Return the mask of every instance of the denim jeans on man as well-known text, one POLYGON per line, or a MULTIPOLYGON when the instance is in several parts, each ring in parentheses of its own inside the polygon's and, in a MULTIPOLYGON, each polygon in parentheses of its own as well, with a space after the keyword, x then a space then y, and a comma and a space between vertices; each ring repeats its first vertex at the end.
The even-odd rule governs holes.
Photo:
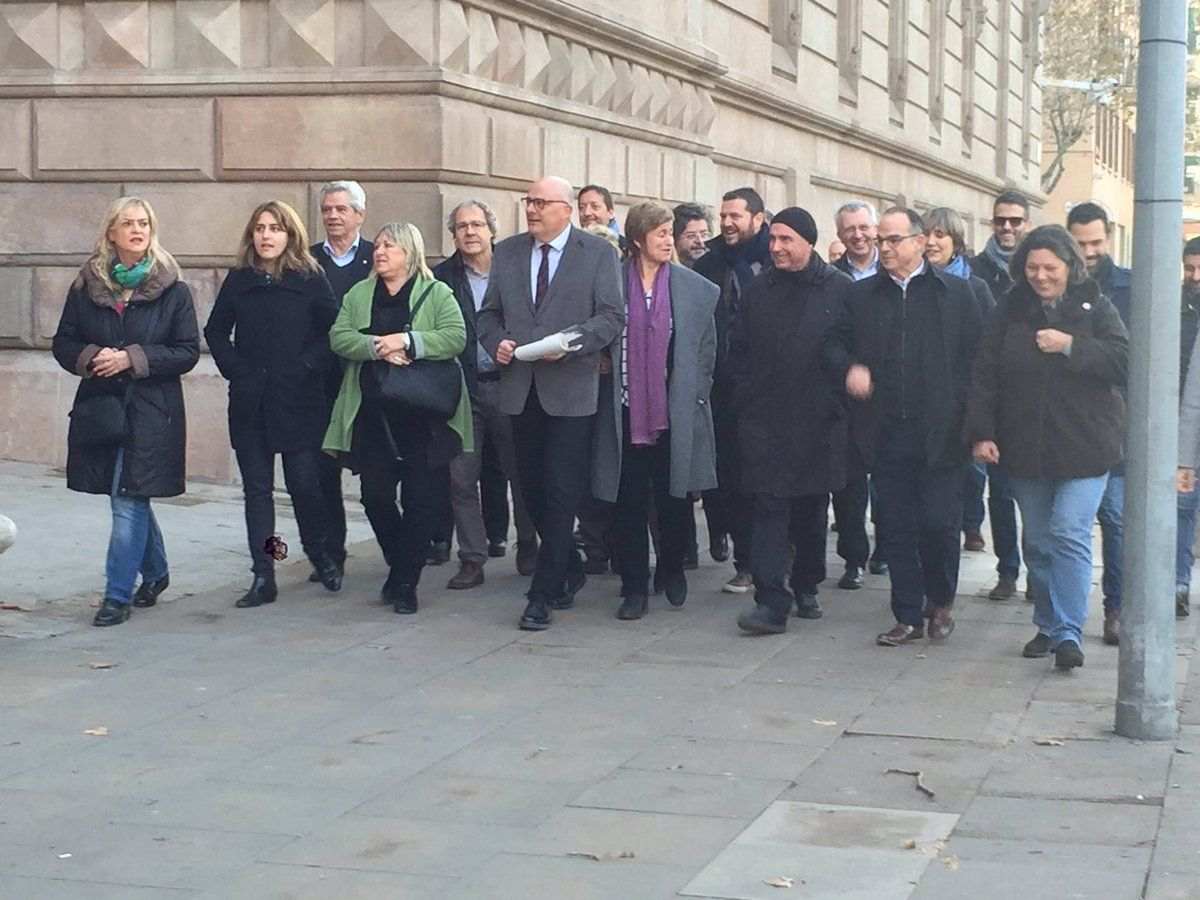
POLYGON ((1021 559, 1016 508, 1009 484, 1009 476, 999 465, 988 464, 988 514, 991 525, 993 549, 997 557, 997 572, 1000 577, 1016 580, 1019 574, 1021 559))
POLYGON ((1092 530, 1108 478, 1102 475, 1089 478, 1059 480, 1010 477, 1010 488, 1020 507, 1024 532, 1025 558, 1035 602, 1033 620, 1040 634, 1046 635, 1055 646, 1065 640, 1081 641, 1082 628, 1086 620, 1092 573, 1092 530))
POLYGON ((1125 475, 1122 469, 1109 474, 1108 481, 1097 512, 1097 518, 1101 527, 1102 539, 1102 559, 1103 565, 1102 586, 1104 610, 1120 613, 1123 589, 1122 555, 1123 551, 1123 514, 1125 475))
POLYGON ((1198 501, 1200 501, 1200 491, 1178 494, 1176 573, 1176 590, 1190 590, 1191 570, 1194 562, 1193 551, 1195 535, 1198 501))
POLYGON ((143 582, 159 581, 169 573, 162 535, 151 507, 149 498, 121 494, 120 489, 124 449, 118 451, 110 495, 112 525, 106 563, 106 581, 105 598, 123 604, 131 602, 139 571, 143 582))

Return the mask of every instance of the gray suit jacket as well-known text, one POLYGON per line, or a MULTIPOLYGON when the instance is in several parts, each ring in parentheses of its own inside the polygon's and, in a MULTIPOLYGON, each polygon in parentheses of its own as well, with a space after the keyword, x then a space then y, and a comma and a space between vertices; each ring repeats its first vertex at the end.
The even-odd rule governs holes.
MULTIPOLYGON (((671 264, 669 279, 673 326, 671 365, 668 390, 668 404, 670 452, 670 495, 681 498, 689 494, 717 487, 714 434, 710 399, 716 355, 716 330, 714 312, 720 291, 718 287, 707 279, 679 265, 671 264)), ((611 350, 613 364, 612 393, 601 406, 594 434, 593 495, 599 499, 615 502, 619 488, 623 442, 622 373, 624 363, 621 342, 617 340, 611 350)))
POLYGON ((582 335, 577 350, 557 361, 523 362, 515 359, 501 370, 500 409, 513 416, 523 412, 531 387, 535 385, 540 403, 547 415, 569 417, 592 416, 597 410, 600 354, 619 336, 624 323, 620 269, 616 254, 609 243, 572 226, 554 277, 541 304, 535 308, 531 292, 531 256, 534 238, 525 232, 496 244, 487 292, 477 319, 478 341, 494 359, 500 340, 510 339, 521 345, 560 331, 576 331, 582 335))

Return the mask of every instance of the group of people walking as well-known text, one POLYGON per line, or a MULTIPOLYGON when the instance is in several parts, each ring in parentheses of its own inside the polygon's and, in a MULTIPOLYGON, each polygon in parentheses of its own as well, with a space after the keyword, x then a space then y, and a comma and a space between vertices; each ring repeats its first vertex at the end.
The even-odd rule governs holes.
MULTIPOLYGON (((497 219, 485 201, 465 199, 447 217, 456 253, 431 271, 419 229, 397 221, 364 238, 366 195, 357 182, 330 182, 320 192, 325 240, 311 246, 300 215, 279 200, 255 208, 203 332, 214 362, 229 384, 229 434, 242 478, 253 581, 236 606, 257 607, 277 599, 274 473, 278 454, 314 582, 340 591, 347 561, 342 468, 359 474, 362 504, 389 568, 380 597, 398 613, 416 613, 421 572, 457 532, 460 567, 447 586, 462 591, 483 584, 486 561, 506 553, 507 497, 501 534, 489 527, 487 457, 511 485, 519 572, 532 576, 518 626, 541 631, 575 602, 594 560, 576 544, 575 521, 621 577, 619 619, 641 619, 655 593, 682 607, 697 556, 694 502, 702 496, 713 560, 734 562, 726 592, 755 594, 737 625, 748 635, 783 633, 791 614, 819 619, 830 501, 846 568, 838 587, 860 589, 866 569, 890 576, 893 624, 876 636, 881 647, 950 636, 961 548, 981 550, 986 485, 999 575, 992 599, 1013 598, 1023 552, 1037 633, 1022 651, 1069 669, 1083 664, 1082 633, 1090 588, 1092 526, 1099 512, 1104 529, 1106 639, 1117 640, 1120 597, 1120 517, 1129 280, 1107 255, 1108 217, 1094 203, 1075 206, 1067 225, 1029 228, 1029 201, 1011 191, 996 198, 992 237, 980 255, 969 258, 964 220, 950 208, 877 210, 857 200, 838 209, 833 263, 820 257, 817 221, 799 206, 768 214, 758 193, 747 187, 724 194, 714 237, 704 207, 637 203, 619 229, 609 192, 548 176, 530 185, 523 200, 527 231, 497 242, 497 219), (873 554, 865 523, 869 507, 876 528, 873 554)), ((122 198, 109 211, 95 251, 70 289, 53 346, 59 364, 81 377, 68 436, 68 487, 111 497, 113 525, 99 626, 124 622, 132 606, 151 607, 170 582, 166 553, 149 499, 183 492, 186 435, 181 378, 200 357, 197 318, 177 264, 158 242, 158 220, 146 199, 122 198)), ((1200 368, 1192 365, 1183 394, 1180 522, 1194 528, 1193 470, 1200 453, 1200 368)), ((1200 242, 1185 246, 1184 318, 1194 339, 1200 303, 1200 242)), ((1187 614, 1191 540, 1181 530, 1176 613, 1187 614)))

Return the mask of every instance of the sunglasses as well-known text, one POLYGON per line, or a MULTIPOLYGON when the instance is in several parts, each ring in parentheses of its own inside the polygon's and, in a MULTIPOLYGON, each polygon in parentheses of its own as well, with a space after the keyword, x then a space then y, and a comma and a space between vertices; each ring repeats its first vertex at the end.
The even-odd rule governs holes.
POLYGON ((1011 217, 994 217, 992 223, 994 227, 1003 227, 1007 225, 1014 230, 1025 222, 1025 217, 1019 216, 1011 217))

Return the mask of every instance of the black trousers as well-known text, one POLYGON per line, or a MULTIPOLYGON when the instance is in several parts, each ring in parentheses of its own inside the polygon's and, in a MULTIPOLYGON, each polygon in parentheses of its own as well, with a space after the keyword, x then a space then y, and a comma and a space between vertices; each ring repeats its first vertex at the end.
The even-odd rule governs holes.
POLYGON ((430 540, 448 544, 452 542, 454 530, 454 521, 451 495, 449 471, 448 466, 437 470, 431 470, 430 474, 437 483, 431 486, 436 490, 435 505, 433 509, 433 527, 430 534, 430 540))
POLYGON ((440 507, 446 496, 441 485, 448 482, 448 470, 444 467, 432 469, 424 462, 424 453, 419 453, 397 460, 382 454, 364 455, 360 468, 361 501, 366 514, 392 574, 403 584, 417 586, 425 563, 440 507))
POLYGON ((704 504, 710 535, 728 534, 732 542, 732 554, 735 567, 739 572, 751 569, 753 525, 754 521, 754 497, 742 493, 736 416, 721 415, 714 418, 714 435, 719 488, 704 492, 704 504))
POLYGON ((595 416, 566 417, 549 415, 542 408, 535 389, 531 388, 524 411, 513 418, 513 435, 519 479, 527 507, 541 540, 535 571, 528 595, 531 600, 548 602, 565 594, 568 573, 582 573, 582 561, 574 545, 573 530, 575 518, 584 499, 589 493, 591 469, 591 445, 595 416))
MULTIPOLYGON (((255 575, 268 576, 274 572, 274 560, 266 551, 266 542, 275 532, 274 484, 275 452, 271 449, 266 432, 262 430, 249 433, 235 452, 243 484, 245 518, 249 550, 252 558, 252 571, 255 575)), ((329 552, 325 507, 320 480, 321 450, 315 448, 281 453, 286 488, 293 504, 303 550, 308 558, 313 561, 329 552)))
POLYGON ((959 533, 962 512, 963 466, 931 468, 925 462, 923 429, 911 420, 886 423, 880 437, 879 451, 873 475, 878 499, 878 520, 882 530, 883 554, 890 567, 892 611, 897 621, 908 625, 921 626, 925 600, 938 607, 950 607, 953 603, 957 589, 959 565, 959 533))
POLYGON ((870 555, 870 545, 866 529, 866 520, 869 492, 867 475, 863 471, 851 477, 844 488, 832 494, 832 503, 837 530, 837 554, 844 560, 847 567, 865 567, 870 555))
POLYGON ((826 575, 825 558, 829 494, 821 494, 787 498, 759 494, 754 496, 754 537, 752 569, 756 588, 756 603, 769 609, 774 618, 785 620, 795 599, 793 592, 815 593, 826 575), (794 557, 791 567, 791 590, 787 588, 788 556, 794 547, 794 557))
POLYGON ((608 561, 612 555, 610 551, 613 543, 611 535, 615 517, 614 504, 594 498, 589 493, 584 500, 578 513, 579 532, 586 557, 590 560, 594 559, 608 561))
POLYGON ((480 488, 481 509, 488 541, 492 543, 507 541, 510 522, 510 515, 508 493, 508 480, 504 472, 500 459, 500 455, 493 442, 485 441, 482 452, 481 463, 480 488))
POLYGON ((328 533, 327 542, 330 556, 340 564, 344 564, 347 555, 346 548, 347 529, 342 486, 342 466, 338 459, 322 452, 319 459, 318 474, 325 518, 328 533))
POLYGON ((649 524, 652 500, 657 519, 657 568, 661 574, 682 574, 689 537, 688 522, 693 519, 691 501, 670 495, 670 433, 663 433, 653 447, 631 445, 627 420, 624 429, 620 484, 611 533, 616 564, 622 580, 622 596, 649 594, 649 524))

